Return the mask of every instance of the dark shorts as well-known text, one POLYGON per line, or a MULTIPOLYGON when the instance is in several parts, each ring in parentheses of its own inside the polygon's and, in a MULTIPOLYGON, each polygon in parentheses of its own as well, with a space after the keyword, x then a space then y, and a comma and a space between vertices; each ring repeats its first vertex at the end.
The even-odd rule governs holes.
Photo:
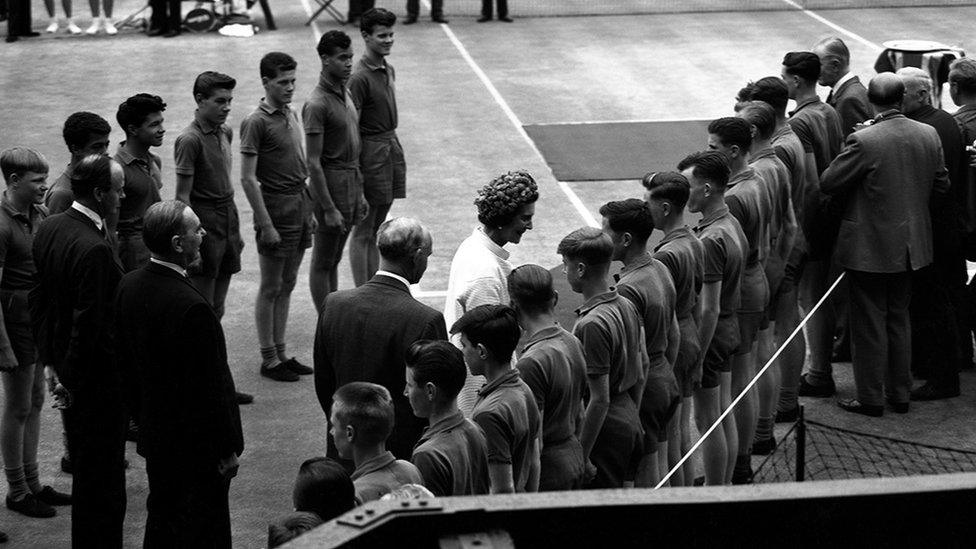
POLYGON ((739 343, 739 333, 738 320, 733 316, 730 321, 720 318, 709 346, 704 353, 702 371, 701 387, 707 389, 719 386, 720 378, 719 374, 731 372, 731 358, 739 343))
MULTIPOLYGON (((358 168, 341 169, 323 168, 329 192, 335 206, 339 211, 344 219, 346 232, 359 221, 355 217, 357 201, 363 190, 363 180, 362 175, 358 168)), ((313 209, 318 225, 316 232, 338 234, 340 231, 326 227, 323 221, 323 210, 320 204, 315 204, 313 209)))
POLYGON ((360 160, 364 183, 364 197, 370 205, 384 205, 392 203, 394 199, 405 198, 406 194, 406 168, 403 151, 396 135, 385 134, 381 136, 363 136, 360 160))
POLYGON ((751 351, 757 339, 758 332, 768 326, 769 322, 765 312, 740 312, 738 315, 739 333, 739 343, 734 354, 738 355, 745 354, 751 351))
MULTIPOLYGON (((653 448, 652 443, 667 442, 667 425, 680 403, 681 397, 677 384, 671 375, 652 375, 646 381, 641 402, 640 413, 641 424, 644 430, 644 447, 645 453, 653 448)), ((665 368, 669 367, 665 363, 665 368)))
POLYGON ((314 243, 311 261, 311 268, 321 271, 329 271, 335 269, 340 262, 343 254, 344 247, 350 233, 349 231, 341 232, 316 230, 313 240, 314 243))
POLYGON ((37 350, 32 329, 28 304, 28 290, 2 290, 0 294, 0 304, 2 308, 4 319, 4 325, 19 369, 35 364, 37 360, 37 350))
POLYGON ((674 366, 674 374, 681 396, 686 398, 691 397, 695 388, 700 385, 702 376, 701 359, 701 350, 697 324, 692 316, 685 319, 679 320, 680 338, 680 344, 674 366))
POLYGON ((311 211, 311 200, 306 191, 292 194, 262 193, 266 209, 273 225, 281 238, 278 244, 273 246, 263 245, 260 240, 260 228, 255 228, 258 253, 263 256, 279 258, 289 258, 310 247, 312 242, 310 217, 311 211))
POLYGON ((119 258, 125 272, 130 272, 146 265, 149 261, 150 257, 150 253, 144 242, 141 230, 133 231, 120 231, 118 234, 118 252, 119 258))
POLYGON ((642 456, 642 435, 637 407, 628 394, 622 393, 611 396, 611 403, 602 427, 590 455, 590 460, 597 469, 596 476, 585 486, 592 489, 605 488, 622 488, 625 481, 634 478, 638 464, 642 456))
POLYGON ((562 491, 579 489, 582 484, 584 469, 584 464, 582 448, 578 439, 574 435, 562 442, 553 444, 546 443, 543 447, 540 458, 540 476, 539 491, 562 491))
POLYGON ((240 233, 238 210, 232 201, 220 203, 198 201, 191 203, 192 210, 197 214, 206 233, 201 244, 200 251, 202 260, 200 270, 192 275, 213 278, 218 278, 224 275, 230 275, 241 271, 241 261, 240 256, 244 246, 240 233))

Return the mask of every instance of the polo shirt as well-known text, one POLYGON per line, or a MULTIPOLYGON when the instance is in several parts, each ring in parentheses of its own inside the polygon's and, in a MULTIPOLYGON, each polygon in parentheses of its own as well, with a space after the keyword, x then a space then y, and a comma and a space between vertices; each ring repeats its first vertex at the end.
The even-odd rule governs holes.
POLYGON ((271 107, 263 98, 257 108, 241 122, 240 133, 240 152, 246 155, 257 155, 256 177, 263 192, 279 194, 294 194, 303 190, 308 173, 305 157, 303 128, 296 112, 287 105, 280 108, 271 107))
MULTIPOLYGON (((964 230, 968 233, 976 231, 976 168, 968 167, 967 172, 967 179, 963 184, 958 186, 953 183, 953 193, 960 193, 964 196, 958 205, 962 214, 964 230), (963 189, 956 188, 961 186, 963 189)), ((976 105, 963 105, 953 115, 961 130, 964 146, 972 146, 976 138, 976 105)))
POLYGON ((121 200, 117 227, 118 233, 139 233, 142 229, 144 215, 149 206, 161 200, 160 191, 162 186, 161 167, 161 158, 150 151, 148 158, 139 158, 124 150, 124 141, 113 158, 122 166, 124 174, 124 187, 125 197, 121 200))
POLYGON ((789 173, 790 189, 791 198, 797 223, 802 226, 803 207, 810 186, 805 173, 806 167, 804 146, 789 124, 783 124, 772 136, 771 143, 774 153, 783 163, 789 173))
POLYGON ((583 408, 582 403, 586 372, 586 363, 580 342, 570 333, 557 324, 530 335, 516 364, 520 377, 530 389, 535 399, 538 409, 542 412, 543 452, 549 447, 559 444, 575 436, 583 408))
POLYGON ((687 226, 682 226, 666 234, 654 249, 652 256, 667 267, 671 275, 676 290, 675 313, 679 321, 692 318, 698 302, 698 298, 703 282, 703 272, 704 250, 703 245, 687 226))
POLYGON ((745 265, 744 252, 748 245, 739 223, 730 213, 727 206, 723 205, 700 220, 694 231, 703 244, 704 257, 703 268, 703 282, 706 284, 718 282, 722 283, 720 300, 719 325, 735 323, 741 299, 741 281, 745 265))
POLYGON ((771 252, 776 250, 779 243, 787 226, 792 205, 790 182, 790 175, 785 165, 778 158, 771 146, 752 153, 750 167, 754 169, 761 182, 771 208, 769 212, 769 232, 768 237, 771 252))
POLYGON ((425 487, 438 497, 488 494, 489 490, 487 452, 485 436, 477 426, 458 412, 441 419, 426 428, 414 448, 411 460, 421 474, 425 487))
POLYGON ((322 76, 318 84, 313 90, 303 107, 302 118, 306 135, 323 135, 322 151, 319 160, 323 169, 345 169, 358 167, 361 146, 359 130, 359 118, 356 107, 344 85, 332 84, 322 76))
POLYGON ((791 112, 788 122, 804 146, 804 151, 813 153, 816 161, 817 175, 821 175, 830 163, 839 153, 843 144, 843 134, 840 118, 836 111, 817 97, 798 103, 797 108, 791 112))
POLYGON ((195 119, 177 138, 174 145, 175 170, 178 175, 194 177, 190 195, 191 203, 196 201, 225 202, 233 198, 234 192, 230 178, 232 163, 231 145, 232 139, 232 130, 226 125, 212 126, 198 115, 195 119))
POLYGON ((496 379, 489 382, 478 392, 478 398, 472 412, 472 420, 485 434, 488 463, 511 464, 515 491, 525 493, 532 462, 532 443, 541 435, 541 417, 532 392, 526 384, 521 380, 517 369, 510 369, 496 379))
POLYGON ((747 241, 745 267, 741 281, 741 298, 738 312, 763 312, 768 304, 768 284, 763 270, 769 245, 767 233, 771 208, 764 190, 765 184, 760 180, 752 168, 748 168, 734 176, 729 180, 725 197, 731 215, 738 220, 747 241))
POLYGON ((398 124, 398 115, 396 101, 395 78, 395 71, 392 65, 385 61, 382 65, 374 65, 363 55, 357 62, 349 81, 349 92, 360 114, 359 126, 361 134, 365 136, 374 135, 394 131, 398 124))
POLYGON ((591 298, 575 311, 578 317, 572 333, 580 340, 586 362, 586 374, 591 377, 608 376, 611 400, 617 395, 626 393, 638 383, 643 384, 646 352, 642 352, 641 319, 636 307, 631 301, 620 296, 614 289, 591 298))
POLYGON ((649 253, 645 253, 630 265, 625 265, 619 276, 617 291, 619 295, 628 299, 635 305, 643 320, 645 346, 649 362, 647 379, 673 377, 673 373, 665 356, 668 344, 668 333, 675 318, 676 291, 670 273, 665 265, 652 257, 649 253))
POLYGON ((423 479, 415 466, 407 461, 395 459, 391 452, 387 451, 358 465, 351 476, 355 491, 357 500, 361 503, 380 499, 384 495, 396 489, 405 484, 423 484, 423 479))
POLYGON ((32 248, 33 237, 40 222, 46 215, 43 207, 32 204, 26 213, 18 212, 8 200, 5 190, 0 198, 0 268, 2 268, 2 280, 0 280, 0 289, 8 291, 29 290, 35 286, 34 276, 36 271, 33 259, 32 248))
POLYGON ((48 211, 48 215, 52 215, 63 212, 68 209, 73 201, 73 193, 71 185, 72 168, 69 164, 45 193, 44 198, 44 204, 48 211))

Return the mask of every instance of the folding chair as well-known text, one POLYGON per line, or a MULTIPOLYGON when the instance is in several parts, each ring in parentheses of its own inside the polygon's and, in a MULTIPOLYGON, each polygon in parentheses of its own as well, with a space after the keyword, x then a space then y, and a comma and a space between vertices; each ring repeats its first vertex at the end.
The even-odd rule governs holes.
POLYGON ((345 19, 340 11, 332 5, 335 0, 314 0, 319 6, 318 8, 305 23, 306 27, 309 25, 324 11, 328 12, 339 24, 345 24, 345 19))

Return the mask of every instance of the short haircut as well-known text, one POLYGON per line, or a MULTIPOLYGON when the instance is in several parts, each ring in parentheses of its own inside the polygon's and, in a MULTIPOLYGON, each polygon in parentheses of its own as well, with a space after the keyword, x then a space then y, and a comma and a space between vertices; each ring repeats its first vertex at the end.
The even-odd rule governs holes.
POLYGON ((715 186, 720 191, 724 191, 727 185, 730 175, 730 168, 728 156, 718 151, 710 150, 693 153, 684 158, 677 166, 678 170, 682 172, 692 167, 692 173, 695 177, 706 180, 715 186))
POLYGON ((901 78, 889 72, 882 72, 876 76, 869 82, 868 89, 868 99, 871 104, 878 106, 900 106, 903 100, 905 92, 905 85, 901 78), (889 75, 894 78, 888 78, 889 75))
POLYGON ((33 149, 24 147, 13 147, 0 152, 0 172, 9 186, 11 177, 15 174, 21 176, 28 172, 40 174, 45 174, 49 172, 49 165, 45 158, 37 151, 33 149))
POLYGON ((611 238, 599 228, 591 227, 583 227, 568 234, 561 240, 557 247, 557 254, 564 256, 572 260, 577 260, 589 265, 598 265, 611 263, 613 251, 613 244, 611 238))
POLYGON ((690 193, 690 185, 687 179, 681 173, 672 171, 665 172, 651 173, 644 176, 642 183, 649 192, 651 198, 670 202, 675 209, 680 211, 686 206, 690 193))
POLYGON ((488 226, 494 226, 505 225, 511 222, 519 209, 523 206, 537 201, 539 197, 538 188, 534 179, 528 172, 519 170, 508 172, 497 177, 480 189, 474 203, 477 208, 479 221, 488 226))
POLYGON ((376 234, 377 249, 382 257, 393 262, 401 261, 407 258, 419 248, 423 247, 429 237, 429 233, 416 219, 405 217, 400 217, 388 220, 381 224, 376 234))
POLYGON ((82 148, 91 140, 93 135, 98 136, 107 136, 111 131, 111 127, 107 121, 97 114, 85 111, 72 113, 66 120, 63 129, 63 138, 70 151, 82 148))
POLYGON ((413 378, 417 384, 433 383, 446 397, 446 401, 455 398, 463 387, 466 379, 467 373, 462 352, 453 344, 444 340, 418 340, 409 347, 405 355, 405 366, 413 371, 413 378))
POLYGON ((335 460, 325 457, 315 457, 305 461, 300 466, 293 490, 293 504, 296 511, 315 513, 323 521, 328 521, 356 507, 355 492, 352 480, 343 466, 335 460))
POLYGON ((808 83, 816 83, 819 77, 821 68, 821 63, 819 57, 814 53, 807 51, 799 51, 797 52, 790 52, 785 55, 782 63, 786 73, 794 76, 798 76, 808 83))
POLYGON ((513 269, 507 277, 507 287, 511 300, 523 311, 530 314, 548 313, 552 311, 552 299, 554 295, 553 280, 551 273, 547 269, 535 264, 526 264, 513 269))
POLYGON ((333 401, 336 405, 335 412, 340 421, 355 428, 357 438, 362 441, 356 445, 372 445, 382 443, 387 439, 392 432, 395 419, 392 398, 388 390, 384 387, 375 383, 361 382, 352 382, 340 387, 333 395, 333 401))
POLYGON ((728 146, 738 146, 742 152, 749 152, 752 142, 750 123, 738 117, 724 117, 712 121, 709 125, 707 130, 709 134, 716 135, 723 145, 728 146))
POLYGON ((316 50, 319 56, 334 56, 338 51, 348 49, 351 45, 351 38, 345 33, 338 30, 331 30, 323 34, 317 45, 316 50))
POLYGON ((629 232, 638 244, 645 243, 652 233, 654 228, 654 224, 650 209, 647 203, 641 199, 631 198, 626 200, 606 202, 599 210, 600 215, 607 219, 609 227, 617 233, 629 232))
POLYGON ((278 518, 273 522, 268 525, 268 545, 269 549, 278 547, 298 537, 320 525, 324 522, 317 514, 309 512, 294 512, 278 518))
POLYGON ((850 60, 850 52, 844 41, 838 37, 828 37, 818 42, 816 46, 822 46, 826 55, 830 57, 837 58, 841 63, 841 67, 848 67, 850 60))
POLYGON ((364 12, 360 17, 360 30, 365 33, 371 35, 378 26, 392 27, 397 22, 397 16, 392 12, 383 8, 372 8, 364 12))
POLYGON ((770 139, 776 127, 776 123, 775 112, 772 106, 763 101, 750 101, 740 104, 738 111, 739 117, 745 120, 750 124, 756 127, 758 138, 764 141, 770 139))
POLYGON ((152 253, 165 256, 172 253, 171 240, 173 236, 184 234, 187 228, 185 224, 184 213, 188 206, 179 200, 166 200, 152 204, 146 211, 143 218, 143 239, 146 246, 152 253))
POLYGON ((961 58, 951 62, 948 78, 948 82, 956 84, 959 91, 967 95, 972 95, 976 94, 976 59, 968 58, 961 58))
POLYGON ((276 51, 265 54, 260 61, 259 68, 261 77, 272 79, 278 77, 281 72, 297 70, 297 63, 293 57, 286 53, 276 51))
POLYGON ((140 93, 127 99, 119 105, 116 115, 116 119, 123 132, 128 136, 128 126, 138 126, 142 125, 150 114, 165 111, 166 105, 160 97, 146 93, 140 93))
POLYGON ((236 86, 236 80, 228 75, 213 71, 207 71, 198 75, 194 81, 193 90, 193 95, 195 99, 197 95, 203 95, 204 99, 209 98, 219 89, 233 90, 236 86))
POLYGON ((510 361, 521 335, 516 312, 509 305, 482 305, 469 310, 457 320, 451 328, 451 334, 462 334, 474 345, 482 345, 488 350, 495 361, 505 363, 510 361))
POLYGON ((741 102, 752 101, 762 101, 767 103, 773 107, 776 113, 783 115, 786 111, 789 99, 789 92, 785 81, 781 78, 777 76, 771 76, 762 78, 754 82, 750 82, 738 92, 737 101, 741 102))
POLYGON ((75 198, 84 197, 93 197, 95 188, 105 190, 111 189, 112 184, 112 165, 114 161, 110 157, 103 155, 89 155, 82 159, 74 168, 71 175, 71 189, 75 198))

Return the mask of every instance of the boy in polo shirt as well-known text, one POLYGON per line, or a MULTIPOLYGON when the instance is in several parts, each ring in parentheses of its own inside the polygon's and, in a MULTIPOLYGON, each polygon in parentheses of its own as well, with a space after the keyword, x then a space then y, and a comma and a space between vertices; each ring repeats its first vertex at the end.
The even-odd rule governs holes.
MULTIPOLYGON (((699 301, 700 305, 699 341, 703 350, 701 387, 694 393, 696 422, 700 432, 705 432, 731 403, 731 358, 739 343, 738 311, 741 297, 741 281, 744 268, 744 250, 748 250, 748 243, 739 223, 729 212, 724 195, 730 172, 727 155, 716 150, 690 154, 676 166, 690 183, 688 210, 693 213, 702 212, 702 218, 693 230, 702 242, 704 251, 703 285, 699 301)), ((702 445, 706 485, 726 485, 726 473, 731 473, 738 447, 738 440, 734 414, 728 414, 720 429, 715 429, 702 445)))
POLYGON ((383 8, 374 8, 363 13, 360 22, 360 30, 365 43, 365 51, 358 61, 349 82, 349 92, 359 112, 359 128, 362 146, 360 157, 365 199, 369 206, 367 215, 353 228, 351 235, 350 259, 355 285, 360 286, 370 279, 378 268, 379 256, 376 244, 376 236, 379 226, 385 220, 394 200, 405 197, 406 168, 403 151, 395 132, 398 122, 395 88, 396 75, 393 66, 386 61, 394 41, 393 27, 397 19, 395 14, 383 8))
POLYGON ((305 180, 308 175, 303 147, 303 129, 297 115, 289 106, 294 92, 297 64, 291 56, 280 52, 270 52, 260 60, 261 79, 265 94, 258 107, 241 122, 242 187, 253 211, 261 279, 255 305, 255 322, 262 361, 260 368, 261 375, 277 381, 297 381, 299 376, 313 373, 312 369, 286 354, 285 331, 289 314, 290 300, 305 251, 311 244, 312 232, 311 205, 305 180))
MULTIPOLYGON (((730 166, 730 173, 725 199, 731 214, 739 221, 748 242, 745 266, 741 286, 741 299, 738 314, 740 333, 740 344, 733 356, 732 369, 732 395, 739 395, 756 373, 756 343, 759 330, 769 327, 766 312, 769 302, 769 289, 764 267, 770 245, 769 234, 772 206, 766 184, 748 163, 748 156, 752 144, 751 127, 743 118, 727 117, 714 120, 708 127, 708 147, 728 155, 730 166)), ((733 479, 736 484, 751 482, 751 447, 757 420, 758 394, 754 387, 748 391, 734 410, 738 432, 738 446, 733 479)))
POLYGON ((71 114, 66 120, 62 132, 63 138, 71 156, 69 163, 64 171, 47 190, 44 196, 44 202, 50 216, 67 210, 73 201, 73 196, 70 179, 74 166, 84 158, 93 154, 106 154, 108 150, 111 127, 105 119, 94 113, 82 111, 71 114))
POLYGON ((368 382, 353 382, 340 387, 334 394, 330 420, 331 430, 339 456, 353 461, 355 469, 351 476, 355 488, 357 500, 361 503, 375 500, 404 484, 423 484, 423 480, 417 468, 409 462, 395 459, 392 453, 385 449, 386 440, 392 431, 394 422, 394 410, 391 395, 385 387, 368 382))
POLYGON ((638 411, 642 397, 648 361, 639 312, 631 301, 618 295, 612 284, 609 272, 614 242, 598 228, 586 227, 570 233, 559 244, 556 252, 562 256, 564 272, 573 291, 583 295, 584 302, 576 311, 578 318, 572 332, 580 341, 585 356, 589 400, 585 408, 580 434, 580 440, 586 462, 587 488, 619 488, 634 477, 642 452, 643 435, 638 411))
POLYGON ((429 419, 430 425, 424 432, 414 449, 411 459, 421 473, 425 487, 436 496, 455 496, 488 494, 489 490, 487 451, 485 436, 471 420, 465 418, 457 406, 457 397, 467 377, 467 371, 461 351, 448 341, 420 340, 411 345, 405 356, 405 393, 415 416, 429 419))
POLYGON ((584 468, 582 449, 577 435, 582 411, 582 398, 586 374, 586 364, 581 345, 575 337, 556 323, 553 311, 557 300, 550 272, 539 265, 527 264, 514 269, 507 278, 508 291, 526 341, 515 365, 521 378, 531 390, 542 417, 542 447, 540 459, 539 491, 573 490, 582 487, 584 468))
POLYGON ((472 412, 472 419, 484 432, 487 444, 491 493, 534 492, 538 490, 541 440, 541 417, 532 392, 519 376, 519 371, 511 367, 512 355, 521 335, 515 311, 507 305, 482 305, 465 313, 451 328, 451 334, 459 334, 465 362, 473 375, 485 375, 487 383, 478 392, 478 397, 472 412))
POLYGON ((679 328, 675 314, 676 292, 672 278, 665 265, 651 256, 647 249, 647 241, 653 231, 653 222, 648 205, 640 198, 605 203, 599 210, 603 218, 603 230, 613 241, 613 260, 622 261, 624 266, 617 278, 617 292, 634 303, 643 320, 645 344, 649 362, 640 409, 640 415, 644 432, 643 453, 635 481, 637 487, 655 487, 668 469, 669 439, 673 438, 674 445, 678 447, 677 427, 672 421, 681 397, 672 369, 680 345, 679 328))

